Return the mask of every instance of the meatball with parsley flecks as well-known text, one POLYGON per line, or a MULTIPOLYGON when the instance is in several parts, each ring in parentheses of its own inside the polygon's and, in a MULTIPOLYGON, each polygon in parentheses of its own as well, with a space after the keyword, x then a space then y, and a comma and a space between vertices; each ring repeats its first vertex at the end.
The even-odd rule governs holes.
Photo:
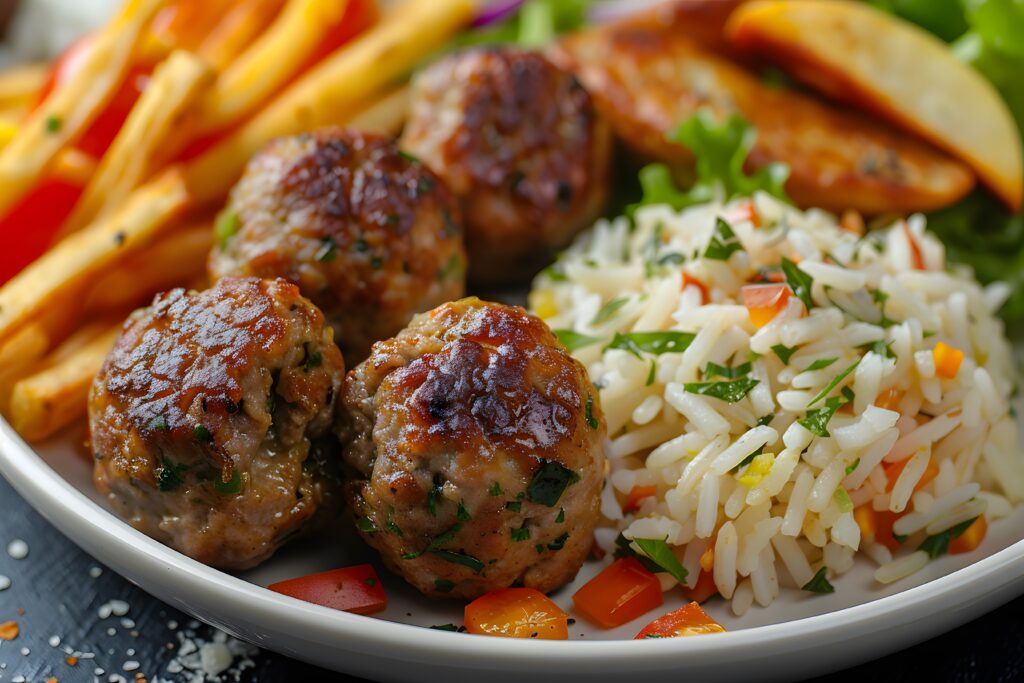
POLYGON ((466 265, 459 208, 447 185, 426 166, 400 151, 392 139, 378 134, 341 129, 327 129, 273 141, 250 161, 242 178, 232 191, 229 204, 218 220, 217 239, 207 264, 212 278, 228 276, 282 277, 298 284, 303 294, 323 310, 348 363, 353 365, 366 357, 373 342, 392 336, 405 326, 414 314, 464 295, 466 265))
POLYGON ((308 528, 317 513, 337 507, 333 491, 339 487, 338 443, 332 434, 334 406, 344 378, 344 362, 320 311, 299 293, 297 286, 280 279, 226 278, 202 293, 177 289, 157 296, 152 305, 132 314, 92 386, 89 399, 89 427, 94 460, 94 483, 114 509, 137 529, 206 564, 225 569, 246 569, 266 559, 284 542, 308 528))
POLYGON ((360 535, 381 554, 386 565, 428 596, 471 599, 497 588, 519 585, 549 592, 572 580, 589 552, 599 512, 599 495, 603 478, 605 424, 595 391, 582 364, 573 359, 543 322, 519 308, 467 298, 420 315, 395 338, 376 344, 369 358, 349 373, 339 411, 339 434, 345 446, 344 457, 353 474, 346 485, 346 495, 360 535))
POLYGON ((538 53, 513 47, 489 47, 469 50, 446 57, 422 71, 414 80, 409 118, 402 136, 402 146, 442 176, 462 203, 472 280, 493 285, 533 274, 555 249, 565 246, 579 230, 590 226, 600 215, 608 196, 611 138, 590 97, 573 75, 559 68, 538 53))

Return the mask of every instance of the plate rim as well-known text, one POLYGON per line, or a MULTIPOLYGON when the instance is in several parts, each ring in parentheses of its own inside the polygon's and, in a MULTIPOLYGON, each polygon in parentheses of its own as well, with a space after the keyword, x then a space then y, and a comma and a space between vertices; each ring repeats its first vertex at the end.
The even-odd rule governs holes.
MULTIPOLYGON (((82 493, 55 470, 0 417, 0 472, 41 515, 84 549, 155 596, 223 629, 225 622, 273 616, 278 634, 298 633, 297 638, 331 646, 336 649, 407 661, 435 662, 450 657, 471 657, 466 666, 521 668, 523 664, 557 667, 585 661, 588 668, 621 671, 624 661, 630 670, 679 669, 684 657, 697 664, 742 652, 762 652, 762 648, 774 648, 774 655, 792 651, 792 643, 801 640, 839 642, 865 635, 868 625, 878 634, 942 611, 960 615, 945 615, 942 628, 949 628, 978 615, 969 607, 994 596, 1001 604, 1024 591, 1024 539, 971 564, 917 586, 863 603, 812 616, 717 634, 712 638, 689 639, 530 641, 453 633, 346 613, 297 600, 200 563, 143 534, 82 493), (166 590, 150 590, 154 584, 182 585, 186 596, 165 597, 166 590), (214 614, 184 601, 201 594, 204 605, 214 604, 214 614), (395 657, 395 643, 401 643, 403 655, 395 657), (217 610, 230 613, 225 621, 217 610)), ((311 662, 309 658, 287 644, 261 640, 254 644, 311 662)), ((913 641, 907 637, 878 657, 913 641)))

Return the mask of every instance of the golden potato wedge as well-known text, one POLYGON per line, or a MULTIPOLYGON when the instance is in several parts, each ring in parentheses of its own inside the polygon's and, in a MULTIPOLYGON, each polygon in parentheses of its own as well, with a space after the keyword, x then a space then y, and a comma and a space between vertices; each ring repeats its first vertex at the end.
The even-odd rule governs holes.
POLYGON ((618 135, 626 144, 645 157, 667 162, 677 169, 689 167, 693 157, 686 147, 668 142, 664 135, 703 107, 721 118, 737 112, 758 129, 758 138, 747 164, 756 169, 776 160, 788 164, 792 172, 785 189, 797 204, 841 211, 849 208, 868 214, 933 210, 954 203, 972 189, 974 177, 967 167, 936 149, 856 113, 845 112, 792 89, 770 87, 740 65, 689 38, 679 24, 679 13, 663 12, 638 20, 591 29, 564 39, 549 51, 551 58, 565 67, 574 70, 618 135))
POLYGON ((929 33, 905 21, 861 3, 813 0, 761 0, 745 4, 730 17, 727 29, 738 45, 754 50, 780 64, 798 78, 828 96, 866 110, 928 140, 967 163, 983 183, 1014 211, 1020 210, 1024 194, 1024 168, 1020 136, 1008 108, 994 87, 981 75, 955 58, 947 46, 929 33))

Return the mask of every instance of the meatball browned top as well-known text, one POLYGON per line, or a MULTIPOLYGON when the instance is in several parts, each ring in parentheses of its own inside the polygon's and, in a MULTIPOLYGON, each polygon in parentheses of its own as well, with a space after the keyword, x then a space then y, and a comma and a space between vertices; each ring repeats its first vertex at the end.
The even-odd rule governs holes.
POLYGON ((573 579, 590 548, 599 508, 605 427, 595 393, 583 366, 571 358, 544 323, 521 309, 471 298, 444 305, 418 317, 394 339, 376 344, 369 359, 348 374, 340 421, 346 461, 357 474, 346 490, 361 536, 381 553, 385 563, 426 595, 473 598, 493 589, 518 584, 548 592, 573 579))
POLYGON ((437 171, 460 198, 465 218, 472 279, 491 283, 534 273, 533 267, 546 258, 549 250, 563 246, 581 229, 589 226, 600 214, 607 196, 610 158, 610 134, 599 119, 589 95, 571 74, 561 70, 540 54, 511 47, 477 49, 452 55, 433 64, 415 78, 410 115, 402 139, 403 147, 437 171))
POLYGON ((94 483, 116 510, 135 527, 204 563, 228 569, 249 568, 270 556, 279 545, 299 531, 332 496, 331 458, 337 456, 330 439, 335 397, 341 391, 344 363, 319 310, 300 295, 297 287, 285 281, 226 278, 204 292, 170 291, 131 316, 92 387, 89 402, 89 421, 95 462, 94 483))
POLYGON ((466 268, 460 216, 455 199, 443 181, 422 164, 401 153, 391 139, 375 134, 346 130, 330 129, 276 140, 250 161, 243 177, 233 190, 229 205, 221 219, 221 239, 210 255, 209 268, 212 279, 227 276, 283 277, 300 285, 301 291, 324 311, 349 364, 364 360, 373 342, 393 336, 416 314, 464 294, 466 268))

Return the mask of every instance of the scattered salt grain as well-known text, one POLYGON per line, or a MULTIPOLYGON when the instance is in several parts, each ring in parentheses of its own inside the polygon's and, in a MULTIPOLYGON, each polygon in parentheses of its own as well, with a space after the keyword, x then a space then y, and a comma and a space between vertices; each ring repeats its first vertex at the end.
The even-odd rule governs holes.
POLYGON ((12 683, 26 683, 26 680, 24 676, 18 675, 13 678, 12 679, 12 683))
POLYGON ((126 650, 126 654, 130 657, 136 655, 136 651, 134 649, 134 648, 130 648, 126 650))
POLYGON ((105 670, 101 668, 98 667, 94 669, 94 675, 98 677, 99 676, 101 676, 105 674, 105 670))
POLYGON ((128 618, 122 618, 120 623, 123 628, 127 629, 131 629, 135 627, 135 623, 132 619, 128 618))
POLYGON ((27 557, 29 550, 28 545, 23 540, 15 539, 8 544, 7 551, 10 557, 16 560, 21 560, 27 557))
POLYGON ((0 574, 0 591, 3 591, 7 589, 11 586, 11 580, 6 576, 0 574))
POLYGON ((200 646, 200 659, 203 672, 209 676, 216 676, 229 668, 233 661, 233 657, 230 651, 226 645, 222 643, 208 643, 200 646))
POLYGON ((31 652, 29 648, 25 647, 24 647, 20 649, 20 652, 22 656, 28 656, 31 652))
POLYGON ((130 608, 129 604, 127 602, 120 600, 111 600, 108 604, 110 605, 113 615, 120 617, 126 615, 130 608))
POLYGON ((98 578, 102 575, 103 571, 100 567, 94 566, 89 569, 89 576, 94 579, 98 578))
POLYGON ((54 635, 49 638, 48 643, 50 647, 55 648, 59 646, 61 641, 59 636, 54 635))
POLYGON ((111 637, 115 636, 117 632, 115 628, 111 627, 112 628, 108 628, 106 632, 108 636, 112 636, 111 637))
POLYGON ((122 669, 127 672, 137 671, 140 667, 140 662, 133 660, 129 660, 123 663, 122 669))

